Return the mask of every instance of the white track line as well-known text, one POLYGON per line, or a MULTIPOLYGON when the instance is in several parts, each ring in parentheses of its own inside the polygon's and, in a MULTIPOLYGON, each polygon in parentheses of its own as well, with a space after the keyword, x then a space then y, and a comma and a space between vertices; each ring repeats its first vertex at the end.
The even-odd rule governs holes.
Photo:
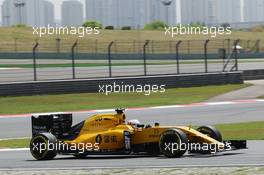
POLYGON ((31 137, 17 137, 13 138, 4 138, 0 139, 0 141, 12 140, 23 139, 29 139, 31 137))
POLYGON ((2 148, 4 149, 0 149, 0 152, 7 152, 20 151, 27 151, 30 149, 28 148, 2 148))
POLYGON ((19 70, 23 68, 21 68, 0 68, 0 70, 19 70))

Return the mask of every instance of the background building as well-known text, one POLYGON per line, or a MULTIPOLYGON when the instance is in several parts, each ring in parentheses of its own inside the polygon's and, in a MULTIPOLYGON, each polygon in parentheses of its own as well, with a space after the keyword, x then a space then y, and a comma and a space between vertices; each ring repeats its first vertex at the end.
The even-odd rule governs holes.
MULTIPOLYGON (((186 24, 194 23, 198 22, 203 23, 209 25, 213 25, 225 23, 234 24, 243 22, 244 18, 244 12, 243 7, 244 7, 248 8, 248 4, 244 6, 244 1, 250 1, 251 4, 258 4, 253 1, 249 0, 180 0, 181 6, 180 5, 181 15, 181 23, 186 24)), ((249 10, 248 11, 252 13, 254 10, 253 8, 249 10)))
POLYGON ((242 4, 243 2, 239 0, 217 0, 218 2, 218 18, 219 18, 218 22, 221 23, 239 23, 243 21, 242 6, 242 4))
POLYGON ((47 26, 48 24, 53 25, 54 25, 54 6, 50 1, 44 0, 5 0, 2 5, 2 22, 3 26, 10 26, 20 24, 24 24, 28 26, 47 26))
POLYGON ((244 21, 247 22, 255 22, 264 21, 264 0, 244 0, 244 21))
POLYGON ((81 26, 83 24, 84 20, 83 14, 84 16, 83 9, 83 4, 81 2, 74 0, 63 1, 61 8, 61 14, 62 20, 61 22, 62 26, 81 26))
POLYGON ((180 6, 181 12, 181 23, 183 24, 187 24, 199 22, 203 22, 205 20, 204 17, 204 12, 203 8, 204 6, 203 1, 205 0, 181 0, 181 8, 180 6))
POLYGON ((165 22, 170 25, 176 25, 177 21, 176 8, 177 10, 177 0, 150 0, 151 6, 151 16, 150 21, 160 20, 165 22), (170 2, 170 5, 164 5, 169 2, 170 2))
POLYGON ((3 2, 1 10, 2 17, 2 24, 5 26, 15 25, 21 23, 34 26, 45 26, 48 24, 54 24, 54 3, 56 6, 56 23, 60 23, 64 26, 79 26, 86 20, 96 20, 100 22, 105 26, 111 25, 120 28, 124 26, 130 26, 133 28, 143 28, 145 24, 149 23, 156 20, 160 20, 165 22, 172 26, 180 23, 187 24, 200 22, 209 25, 218 25, 224 23, 228 23, 233 26, 242 27, 250 27, 263 24, 264 20, 264 0, 54 0, 0 0, 0 3, 3 2), (166 7, 162 2, 171 1, 170 5, 166 7))
POLYGON ((169 24, 176 24, 176 0, 172 0, 172 4, 168 7, 164 6, 162 2, 164 0, 105 0, 86 0, 86 20, 96 20, 100 22, 105 26, 111 25, 119 28, 123 26, 130 26, 133 28, 142 28, 147 23, 157 20, 161 20, 165 22, 169 21, 169 24))

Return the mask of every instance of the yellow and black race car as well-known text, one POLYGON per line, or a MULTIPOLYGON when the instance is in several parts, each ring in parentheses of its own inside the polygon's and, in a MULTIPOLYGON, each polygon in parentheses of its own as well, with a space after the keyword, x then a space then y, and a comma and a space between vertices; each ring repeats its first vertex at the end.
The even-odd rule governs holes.
POLYGON ((72 114, 62 113, 32 115, 32 134, 33 136, 30 143, 30 150, 33 157, 38 160, 51 160, 58 154, 69 154, 82 159, 88 155, 107 154, 147 154, 155 156, 158 155, 164 155, 169 158, 174 158, 183 156, 187 151, 190 153, 210 153, 208 154, 235 149, 242 149, 246 148, 246 141, 222 141, 222 137, 220 132, 212 126, 202 126, 197 129, 194 129, 188 126, 161 126, 156 122, 154 126, 141 124, 136 120, 131 120, 126 123, 126 116, 123 109, 117 109, 115 114, 97 114, 74 126, 72 126, 72 114))

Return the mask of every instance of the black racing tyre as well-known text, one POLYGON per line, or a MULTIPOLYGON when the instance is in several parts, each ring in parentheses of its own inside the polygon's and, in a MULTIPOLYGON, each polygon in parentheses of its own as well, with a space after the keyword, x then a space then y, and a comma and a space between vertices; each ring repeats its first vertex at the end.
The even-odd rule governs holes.
POLYGON ((220 142, 222 142, 222 136, 219 130, 212 126, 199 126, 201 127, 197 128, 197 132, 198 131, 206 135, 207 135, 212 138, 220 142))
POLYGON ((52 160, 57 154, 56 146, 57 144, 57 140, 55 136, 53 134, 49 133, 41 133, 32 138, 30 144, 30 151, 33 157, 38 160, 52 160))
POLYGON ((188 139, 186 134, 182 131, 178 129, 171 129, 163 132, 160 137, 159 143, 159 147, 162 154, 169 158, 177 158, 183 156, 187 150, 188 146, 188 139))

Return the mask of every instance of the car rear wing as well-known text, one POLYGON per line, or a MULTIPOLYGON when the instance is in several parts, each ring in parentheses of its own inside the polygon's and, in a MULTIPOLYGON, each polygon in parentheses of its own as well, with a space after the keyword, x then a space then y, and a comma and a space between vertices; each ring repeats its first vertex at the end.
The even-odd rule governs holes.
POLYGON ((41 114, 36 114, 32 115, 31 119, 32 125, 32 135, 33 137, 38 134, 41 133, 45 132, 49 132, 56 136, 57 139, 63 138, 67 136, 68 132, 71 128, 72 124, 72 114, 68 113, 45 113, 41 114))

